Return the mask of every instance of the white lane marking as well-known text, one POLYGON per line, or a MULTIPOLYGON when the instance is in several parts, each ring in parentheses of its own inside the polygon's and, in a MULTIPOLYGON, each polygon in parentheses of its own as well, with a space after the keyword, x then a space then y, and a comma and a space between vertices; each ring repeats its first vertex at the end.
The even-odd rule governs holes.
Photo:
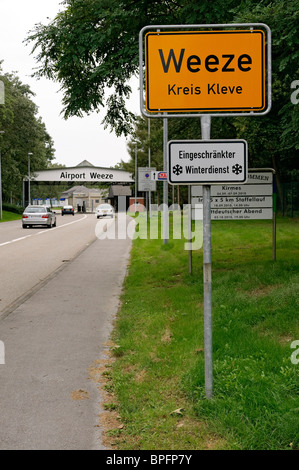
POLYGON ((5 242, 1 244, 0 243, 0 247, 6 245, 11 244, 24 239, 31 237, 33 235, 27 235, 29 236, 22 237, 17 239, 11 240, 7 242, 5 242))
MULTIPOLYGON (((53 232, 53 230, 63 228, 69 225, 71 225, 82 221, 86 219, 87 217, 87 215, 85 215, 80 219, 76 220, 60 226, 53 227, 52 230, 53 232)), ((39 233, 43 233, 45 232, 41 232, 39 233)))
POLYGON ((5 242, 1 244, 0 245, 1 246, 7 245, 18 241, 21 240, 25 239, 32 236, 33 235, 30 235, 16 239, 11 240, 7 242, 5 242))
POLYGON ((80 222, 86 219, 88 215, 84 215, 83 217, 75 221, 56 227, 54 227, 50 230, 45 230, 32 234, 5 242, 1 244, 0 243, 0 247, 6 245, 11 244, 30 237, 39 235, 41 234, 53 232, 53 230, 63 228, 67 226, 75 223, 80 222))

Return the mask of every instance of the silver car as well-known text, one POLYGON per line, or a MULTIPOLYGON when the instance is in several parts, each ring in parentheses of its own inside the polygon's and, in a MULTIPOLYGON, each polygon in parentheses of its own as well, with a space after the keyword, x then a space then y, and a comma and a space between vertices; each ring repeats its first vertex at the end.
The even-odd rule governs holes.
POLYGON ((52 210, 46 206, 28 205, 22 215, 22 226, 24 229, 31 226, 37 225, 41 225, 46 226, 49 228, 56 226, 56 214, 52 212, 52 210))
POLYGON ((106 203, 107 204, 101 204, 96 208, 95 212, 98 219, 101 217, 109 217, 113 218, 114 214, 114 209, 110 204, 106 203))

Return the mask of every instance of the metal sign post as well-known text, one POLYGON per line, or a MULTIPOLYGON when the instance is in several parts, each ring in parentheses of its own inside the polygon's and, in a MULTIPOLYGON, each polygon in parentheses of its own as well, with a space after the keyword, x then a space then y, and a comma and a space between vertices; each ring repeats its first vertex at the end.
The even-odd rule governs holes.
POLYGON ((138 181, 137 170, 137 164, 138 166, 137 159, 137 143, 135 146, 135 202, 134 209, 136 213, 137 195, 137 185, 138 181))
MULTIPOLYGON (((168 181, 163 180, 163 218, 162 222, 163 230, 163 244, 167 244, 169 240, 169 225, 168 202, 168 181)), ((167 172, 168 150, 168 120, 165 116, 163 119, 163 168, 164 172, 167 172)))
MULTIPOLYGON (((212 285, 211 262, 211 190, 211 185, 203 185, 203 274, 204 296, 204 340, 205 362, 205 392, 207 398, 211 398, 213 393, 213 366, 212 343, 212 285)), ((211 116, 201 116, 201 122, 202 140, 210 140, 211 116)))
POLYGON ((188 189, 188 229, 189 249, 188 258, 189 262, 189 274, 192 274, 192 215, 191 196, 191 187, 189 184, 188 189))
MULTIPOLYGON (((150 137, 150 118, 148 118, 148 138, 149 142, 148 153, 148 166, 151 167, 151 154, 150 137)), ((148 195, 148 202, 147 217, 147 221, 151 216, 151 190, 149 190, 148 195)))
POLYGON ((274 172, 273 177, 273 210, 272 229, 272 257, 273 261, 276 261, 276 204, 277 200, 276 183, 276 177, 274 172))

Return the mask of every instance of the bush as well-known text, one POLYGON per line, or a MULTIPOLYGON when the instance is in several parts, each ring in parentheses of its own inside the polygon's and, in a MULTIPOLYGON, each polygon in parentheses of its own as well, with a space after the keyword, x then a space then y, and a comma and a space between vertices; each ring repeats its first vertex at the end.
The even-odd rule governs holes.
POLYGON ((18 214, 22 214, 24 211, 24 207, 8 203, 3 203, 2 206, 3 210, 4 210, 18 214))

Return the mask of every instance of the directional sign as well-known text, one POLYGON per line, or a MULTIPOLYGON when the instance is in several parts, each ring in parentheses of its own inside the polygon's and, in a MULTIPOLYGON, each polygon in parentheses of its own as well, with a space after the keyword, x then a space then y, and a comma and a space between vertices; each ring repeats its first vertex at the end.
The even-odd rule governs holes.
POLYGON ((168 146, 169 168, 168 172, 169 176, 168 181, 172 184, 205 184, 240 183, 245 183, 247 176, 247 142, 243 140, 210 140, 206 141, 169 141, 168 146))
POLYGON ((265 35, 263 30, 246 29, 248 30, 180 31, 172 31, 148 32, 145 37, 145 70, 146 92, 146 108, 149 113, 166 112, 192 112, 209 111, 210 113, 223 111, 230 112, 248 111, 253 112, 261 112, 266 108, 265 89, 265 35))
POLYGON ((152 171, 155 171, 155 168, 151 167, 152 168, 146 167, 139 167, 138 170, 138 191, 156 191, 156 182, 151 179, 151 175, 152 171))
POLYGON ((161 171, 152 171, 151 175, 151 179, 157 181, 163 181, 167 180, 167 172, 161 171))

